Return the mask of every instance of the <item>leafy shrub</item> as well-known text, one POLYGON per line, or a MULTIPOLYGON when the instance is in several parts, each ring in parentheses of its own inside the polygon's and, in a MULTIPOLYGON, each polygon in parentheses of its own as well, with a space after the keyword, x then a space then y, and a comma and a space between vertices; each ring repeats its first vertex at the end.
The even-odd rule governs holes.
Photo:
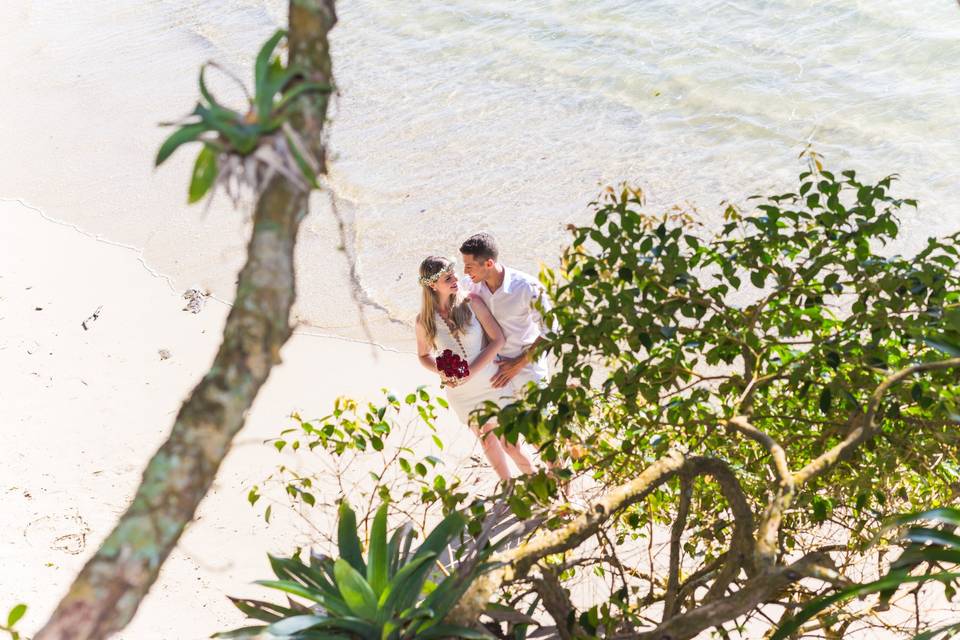
MULTIPOLYGON (((249 490, 248 499, 252 505, 257 505, 265 493, 274 496, 279 492, 292 510, 306 516, 313 509, 326 507, 320 486, 329 481, 330 467, 340 476, 360 458, 370 467, 372 457, 378 457, 381 465, 355 485, 343 488, 354 501, 398 503, 402 501, 409 507, 412 498, 418 498, 426 510, 439 501, 445 514, 457 509, 468 496, 461 486, 461 480, 446 469, 441 458, 445 447, 436 430, 437 411, 448 408, 446 401, 422 386, 403 396, 384 390, 381 401, 362 403, 347 397, 337 398, 330 414, 310 420, 293 413, 294 426, 282 430, 279 436, 268 441, 278 452, 298 452, 306 469, 295 469, 287 462, 249 490)), ((262 513, 268 522, 278 501, 270 500, 262 513)), ((369 513, 360 513, 361 518, 369 517, 369 513)))

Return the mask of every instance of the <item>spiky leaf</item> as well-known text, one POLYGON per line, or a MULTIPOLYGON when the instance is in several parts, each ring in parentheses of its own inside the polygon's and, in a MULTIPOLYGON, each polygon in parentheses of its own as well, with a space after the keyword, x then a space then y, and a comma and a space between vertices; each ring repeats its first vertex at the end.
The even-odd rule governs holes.
POLYGON ((334 564, 334 570, 336 578, 337 586, 343 599, 354 614, 363 619, 372 620, 376 618, 377 612, 377 600, 370 586, 359 572, 345 560, 339 558, 334 564))
POLYGON ((378 510, 373 520, 371 529, 367 563, 367 581, 378 599, 388 582, 389 563, 386 532, 387 524, 388 505, 384 504, 378 510))
POLYGON ((218 170, 217 153, 208 146, 205 145, 198 156, 195 163, 191 180, 189 187, 188 202, 192 204, 200 200, 205 196, 216 181, 218 170))

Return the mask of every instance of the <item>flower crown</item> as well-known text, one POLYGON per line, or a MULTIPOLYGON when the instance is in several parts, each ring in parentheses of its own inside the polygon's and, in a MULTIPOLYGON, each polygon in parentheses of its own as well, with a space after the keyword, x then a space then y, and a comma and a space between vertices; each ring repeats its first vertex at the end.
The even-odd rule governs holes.
POLYGON ((429 276, 422 276, 418 278, 419 285, 427 287, 435 283, 441 276, 447 273, 452 273, 454 270, 454 265, 450 262, 446 267, 442 268, 435 273, 429 276))

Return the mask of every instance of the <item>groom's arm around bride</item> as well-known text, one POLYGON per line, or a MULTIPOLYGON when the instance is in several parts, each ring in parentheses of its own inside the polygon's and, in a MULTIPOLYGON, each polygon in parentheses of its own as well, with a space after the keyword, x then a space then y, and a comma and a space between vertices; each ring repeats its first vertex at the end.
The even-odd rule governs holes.
POLYGON ((512 383, 518 391, 530 382, 540 383, 548 375, 545 357, 534 359, 533 354, 545 337, 546 331, 542 316, 534 303, 539 301, 541 306, 549 304, 542 286, 534 277, 499 263, 499 250, 495 239, 488 233, 478 233, 467 239, 460 248, 469 282, 465 282, 472 294, 481 298, 503 329, 506 341, 498 357, 498 370, 491 380, 493 387, 502 388, 512 383))

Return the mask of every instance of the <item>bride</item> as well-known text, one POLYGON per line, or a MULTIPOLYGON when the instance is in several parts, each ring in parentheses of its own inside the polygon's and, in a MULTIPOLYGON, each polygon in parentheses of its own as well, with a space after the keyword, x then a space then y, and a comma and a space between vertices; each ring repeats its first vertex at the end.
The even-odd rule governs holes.
POLYGON ((506 457, 510 457, 522 473, 533 473, 533 467, 530 460, 519 447, 489 432, 497 426, 493 417, 482 425, 477 425, 477 416, 470 414, 488 400, 503 406, 513 401, 513 387, 493 388, 491 380, 498 372, 493 360, 505 342, 503 331, 483 301, 477 297, 467 296, 460 291, 453 263, 444 257, 429 256, 421 264, 419 282, 423 289, 422 304, 416 323, 417 352, 421 364, 429 370, 440 375, 450 404, 462 422, 469 425, 481 442, 488 461, 502 480, 508 480, 511 476, 506 457), (446 378, 437 368, 436 355, 447 349, 468 362, 469 374, 463 378, 446 378))

